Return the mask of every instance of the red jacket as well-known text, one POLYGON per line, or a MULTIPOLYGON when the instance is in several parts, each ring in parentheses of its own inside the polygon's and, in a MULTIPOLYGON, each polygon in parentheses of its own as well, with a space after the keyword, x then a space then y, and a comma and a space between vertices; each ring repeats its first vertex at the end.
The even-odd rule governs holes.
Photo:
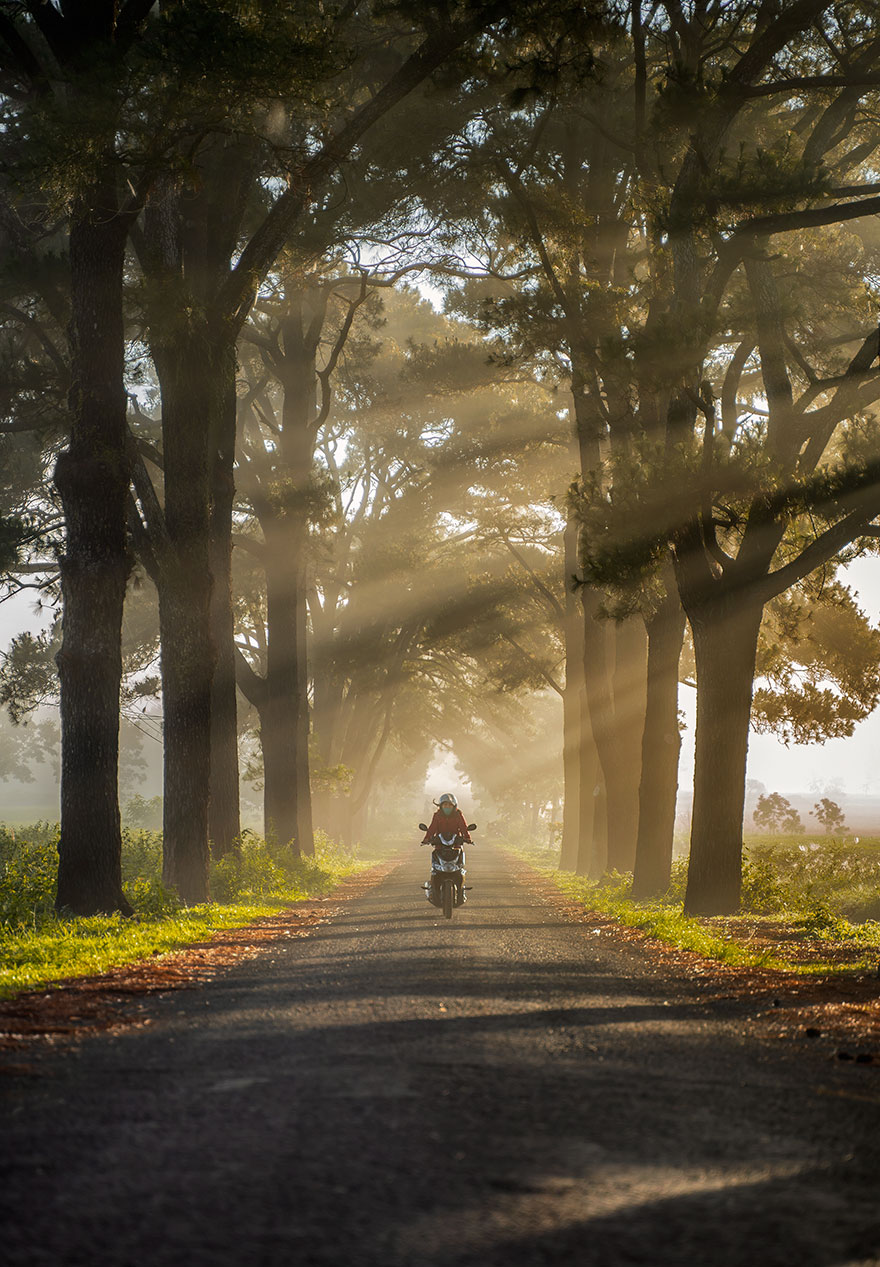
POLYGON ((467 843, 472 843, 467 828, 466 820, 461 810, 457 808, 448 816, 438 807, 429 826, 423 843, 428 843, 434 835, 441 833, 446 836, 456 833, 460 834, 467 843))

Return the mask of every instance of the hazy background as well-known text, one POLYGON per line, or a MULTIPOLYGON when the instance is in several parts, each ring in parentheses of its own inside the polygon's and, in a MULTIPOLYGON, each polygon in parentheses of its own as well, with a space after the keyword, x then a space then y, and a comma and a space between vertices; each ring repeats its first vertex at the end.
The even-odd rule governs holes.
MULTIPOLYGON (((809 831, 816 823, 808 814, 818 795, 829 795, 845 809, 847 825, 854 831, 880 830, 880 708, 857 726, 851 738, 833 739, 821 744, 787 746, 770 733, 750 735, 748 776, 769 791, 779 791, 793 801, 809 831)), ((15 822, 57 814, 58 794, 55 773, 43 764, 33 766, 34 783, 0 782, 0 821, 15 822)), ((27 629, 36 631, 48 625, 48 611, 39 612, 37 591, 19 593, 0 604, 0 647, 6 647, 14 636, 27 629)), ((840 576, 858 593, 861 605, 873 625, 880 621, 880 556, 869 556, 841 569, 840 576)), ((690 804, 694 753, 695 691, 682 684, 679 703, 686 722, 679 768, 679 821, 683 828, 690 804)), ((425 781, 425 805, 413 804, 414 820, 428 811, 425 807, 440 791, 452 790, 468 801, 470 786, 451 756, 439 751, 425 781)), ((143 733, 141 753, 144 764, 139 769, 143 781, 132 779, 123 787, 122 804, 134 793, 147 799, 162 794, 162 757, 160 743, 143 733)), ((260 828, 260 793, 244 788, 243 818, 244 824, 260 828)), ((756 792, 751 787, 747 805, 746 830, 751 826, 751 808, 756 792)), ((11 725, 5 715, 0 725, 11 725)))

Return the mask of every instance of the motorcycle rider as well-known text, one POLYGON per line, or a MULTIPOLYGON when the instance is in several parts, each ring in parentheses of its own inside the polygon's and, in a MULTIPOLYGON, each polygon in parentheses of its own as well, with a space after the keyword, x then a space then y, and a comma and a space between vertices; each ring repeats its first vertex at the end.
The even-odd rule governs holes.
POLYGON ((458 833, 466 843, 473 843, 468 832, 466 819, 457 805, 457 801, 454 795, 450 793, 444 793, 433 803, 437 808, 422 843, 427 845, 436 834, 441 833, 448 836, 454 833, 458 833))
MULTIPOLYGON (((465 843, 473 843, 469 834, 466 820, 462 812, 458 807, 456 797, 450 793, 444 793, 433 803, 437 808, 421 844, 429 844, 435 836, 440 833, 448 837, 454 833, 459 835, 465 843)), ((425 885, 427 899, 434 905, 439 905, 431 879, 425 885)), ((463 904, 468 898, 462 889, 459 900, 463 904)))

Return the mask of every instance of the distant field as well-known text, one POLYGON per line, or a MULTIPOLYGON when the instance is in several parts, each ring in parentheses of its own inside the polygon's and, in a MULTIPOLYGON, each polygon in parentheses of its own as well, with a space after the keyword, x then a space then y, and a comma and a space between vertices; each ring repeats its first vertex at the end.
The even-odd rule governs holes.
POLYGON ((880 834, 865 834, 855 831, 827 835, 822 831, 812 831, 808 829, 803 833, 744 833, 743 840, 746 849, 763 848, 801 848, 805 851, 812 847, 843 846, 856 847, 867 852, 880 851, 880 834))
POLYGON ((57 823, 59 819, 59 805, 49 805, 4 809, 0 804, 0 827, 5 826, 13 828, 17 828, 39 822, 57 823))

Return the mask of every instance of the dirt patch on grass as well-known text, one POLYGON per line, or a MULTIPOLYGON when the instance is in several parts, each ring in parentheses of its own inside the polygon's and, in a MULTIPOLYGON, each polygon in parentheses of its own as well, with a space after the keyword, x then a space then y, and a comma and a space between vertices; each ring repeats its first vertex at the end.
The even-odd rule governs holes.
MULTIPOLYGON (((329 896, 313 898, 242 927, 218 930, 209 939, 93 975, 65 978, 38 990, 29 990, 0 1003, 0 1053, 18 1052, 31 1040, 56 1043, 97 1032, 106 1032, 149 1024, 145 1000, 172 991, 196 987, 233 964, 256 957, 273 944, 306 935, 338 913, 340 906, 379 882, 399 864, 397 859, 380 864, 343 882, 329 896)), ((0 1060, 0 1073, 28 1073, 28 1067, 0 1060)))

